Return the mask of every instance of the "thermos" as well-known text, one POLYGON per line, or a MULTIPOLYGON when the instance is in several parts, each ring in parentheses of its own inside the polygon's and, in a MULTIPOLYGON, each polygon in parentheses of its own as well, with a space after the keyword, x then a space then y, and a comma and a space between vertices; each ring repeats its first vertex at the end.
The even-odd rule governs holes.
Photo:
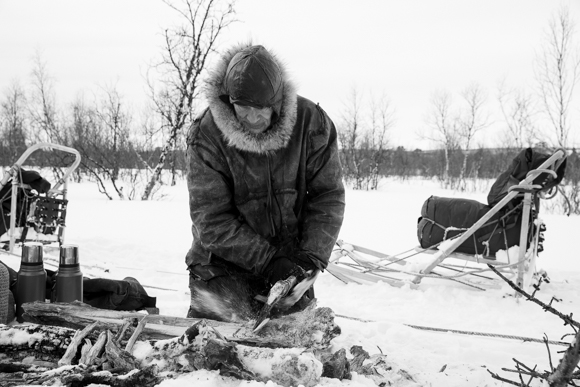
POLYGON ((76 300, 83 302, 83 278, 79 263, 79 253, 78 246, 74 245, 63 245, 60 249, 59 269, 56 275, 56 302, 72 302, 76 300))
POLYGON ((47 275, 43 265, 43 247, 41 243, 35 243, 33 242, 24 244, 21 257, 21 265, 18 274, 16 294, 16 315, 18 322, 23 322, 22 316, 24 312, 22 304, 29 302, 40 301, 44 302, 46 294, 46 279, 47 275))

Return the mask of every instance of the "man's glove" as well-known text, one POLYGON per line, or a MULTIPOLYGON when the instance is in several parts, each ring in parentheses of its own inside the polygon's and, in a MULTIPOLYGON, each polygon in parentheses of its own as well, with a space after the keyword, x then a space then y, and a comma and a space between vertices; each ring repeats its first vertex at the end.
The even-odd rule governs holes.
POLYGON ((294 262, 306 271, 313 270, 319 269, 317 270, 323 270, 324 268, 321 263, 321 262, 314 258, 311 258, 308 254, 303 251, 297 251, 293 253, 291 258, 294 262))
POLYGON ((274 285, 278 281, 287 279, 291 275, 295 276, 298 281, 302 280, 305 276, 305 271, 302 267, 298 265, 292 260, 287 257, 283 256, 278 257, 275 255, 264 271, 264 275, 270 285, 274 285))
POLYGON ((83 302, 97 308, 113 310, 140 310, 146 308, 152 308, 156 306, 156 298, 148 295, 140 283, 134 277, 127 277, 122 280, 116 280, 101 278, 97 278, 91 279, 87 278, 83 278, 83 302))

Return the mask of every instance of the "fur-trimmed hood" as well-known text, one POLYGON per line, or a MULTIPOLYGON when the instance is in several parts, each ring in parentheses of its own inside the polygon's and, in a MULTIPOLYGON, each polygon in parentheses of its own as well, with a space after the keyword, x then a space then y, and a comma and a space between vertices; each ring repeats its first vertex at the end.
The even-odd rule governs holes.
POLYGON ((252 46, 251 44, 239 44, 226 51, 211 71, 205 86, 205 96, 214 121, 229 145, 242 150, 257 153, 265 153, 283 148, 287 145, 292 134, 297 114, 297 97, 295 87, 288 77, 283 63, 274 55, 269 53, 280 71, 282 83, 282 100, 274 107, 274 115, 271 126, 267 131, 257 135, 245 129, 236 117, 233 107, 228 100, 225 82, 229 65, 232 59, 239 52, 252 46))

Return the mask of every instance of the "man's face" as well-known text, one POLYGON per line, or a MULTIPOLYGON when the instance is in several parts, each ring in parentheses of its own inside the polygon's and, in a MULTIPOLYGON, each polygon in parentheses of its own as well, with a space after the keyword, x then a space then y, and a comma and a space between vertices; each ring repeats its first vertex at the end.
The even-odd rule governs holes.
POLYGON ((265 131, 270 126, 271 122, 273 109, 271 107, 263 108, 257 108, 248 106, 233 104, 237 116, 240 122, 246 129, 255 134, 259 134, 265 131))

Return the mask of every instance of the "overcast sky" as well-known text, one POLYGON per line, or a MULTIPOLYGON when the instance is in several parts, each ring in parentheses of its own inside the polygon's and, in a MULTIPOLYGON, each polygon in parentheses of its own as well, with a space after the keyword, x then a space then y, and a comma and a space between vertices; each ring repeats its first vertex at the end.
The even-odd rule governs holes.
MULTIPOLYGON (((489 110, 493 112, 496 106, 497 83, 502 79, 511 87, 530 88, 534 86, 533 61, 544 39, 550 17, 564 4, 568 6, 574 19, 580 21, 580 5, 579 1, 533 0, 238 0, 236 10, 239 21, 225 33, 223 43, 227 45, 250 39, 276 52, 287 64, 301 95, 319 103, 338 124, 352 88, 356 87, 363 96, 386 93, 396 111, 396 125, 391 132, 391 143, 409 148, 431 146, 416 136, 416 130, 426 127, 425 119, 430 107, 430 97, 436 90, 447 90, 459 100, 459 92, 475 81, 487 90, 489 110)), ((0 95, 16 79, 24 86, 29 82, 35 51, 40 52, 54 80, 59 103, 65 104, 81 91, 91 93, 101 86, 115 84, 138 111, 145 98, 143 75, 149 61, 159 56, 161 44, 160 32, 179 21, 179 16, 159 0, 0 0, 0 95)), ((489 134, 480 138, 492 146, 498 137, 489 134)), ((490 130, 500 130, 499 116, 492 116, 495 120, 490 130)))

